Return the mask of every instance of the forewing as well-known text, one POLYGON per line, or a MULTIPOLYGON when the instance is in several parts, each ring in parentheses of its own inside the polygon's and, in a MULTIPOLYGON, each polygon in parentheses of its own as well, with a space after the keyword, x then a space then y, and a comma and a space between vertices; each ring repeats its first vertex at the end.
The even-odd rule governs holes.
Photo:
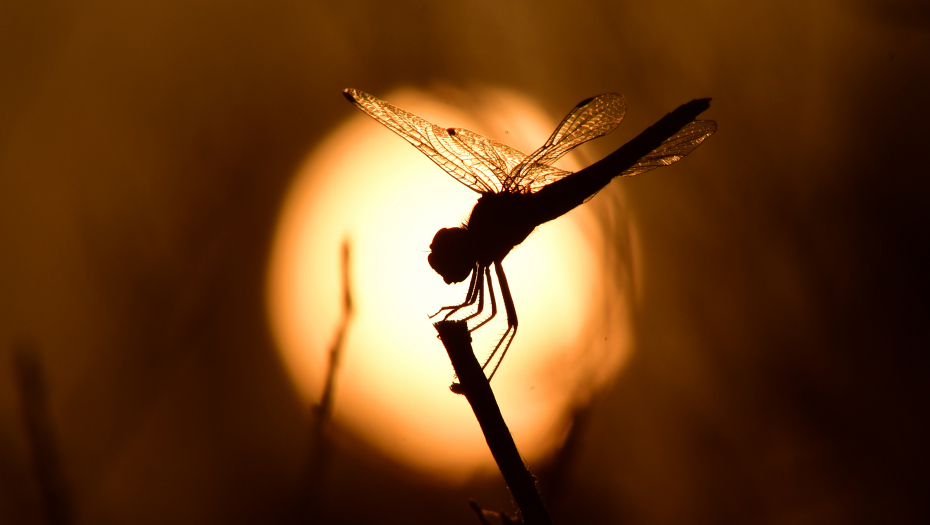
POLYGON ((513 191, 526 192, 541 186, 533 179, 543 174, 550 174, 548 170, 542 169, 537 165, 550 165, 580 144, 611 132, 619 125, 625 114, 625 100, 622 95, 615 93, 608 93, 582 101, 565 117, 543 146, 527 157, 513 173, 504 187, 513 191))
POLYGON ((463 128, 449 128, 448 132, 453 138, 458 140, 471 154, 480 159, 486 164, 495 168, 495 173, 502 185, 511 172, 526 158, 525 154, 510 146, 463 128))
MULTIPOLYGON (((506 176, 500 169, 488 160, 488 155, 477 155, 465 142, 454 137, 456 130, 449 130, 433 124, 415 115, 364 92, 354 89, 346 89, 344 93, 346 97, 364 112, 399 135, 423 153, 446 172, 477 193, 498 192, 502 190, 501 182, 506 176)), ((473 137, 469 137, 474 142, 478 142, 473 137)), ((469 135, 478 135, 470 131, 469 135)))
POLYGON ((682 128, 679 132, 665 140, 656 149, 644 156, 635 164, 623 172, 618 176, 635 176, 659 167, 670 165, 680 160, 689 154, 716 131, 716 122, 709 120, 699 120, 691 122, 682 128))

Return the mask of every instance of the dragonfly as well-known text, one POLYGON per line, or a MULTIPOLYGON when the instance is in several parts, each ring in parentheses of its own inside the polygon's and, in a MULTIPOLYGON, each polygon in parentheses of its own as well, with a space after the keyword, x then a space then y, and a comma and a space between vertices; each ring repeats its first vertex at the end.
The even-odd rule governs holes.
POLYGON ((344 91, 345 97, 365 113, 410 143, 452 177, 480 195, 466 222, 460 226, 440 229, 431 242, 428 263, 449 285, 471 277, 465 300, 460 304, 443 307, 433 317, 445 311, 444 321, 463 309, 474 306, 475 310, 461 320, 473 322, 468 331, 478 330, 496 316, 497 308, 491 274, 493 265, 507 318, 507 329, 481 368, 486 371, 495 356, 499 356, 488 378, 492 380, 516 334, 518 318, 502 263, 503 259, 540 225, 561 216, 590 199, 614 178, 632 176, 675 163, 690 153, 717 130, 713 120, 696 120, 697 116, 709 108, 710 99, 696 99, 680 106, 602 160, 574 173, 552 166, 556 161, 581 144, 609 133, 619 125, 626 112, 625 98, 619 93, 604 94, 583 100, 574 107, 540 148, 528 155, 512 147, 463 128, 444 128, 362 91, 350 88, 344 91), (491 314, 481 320, 486 287, 490 301, 491 314))

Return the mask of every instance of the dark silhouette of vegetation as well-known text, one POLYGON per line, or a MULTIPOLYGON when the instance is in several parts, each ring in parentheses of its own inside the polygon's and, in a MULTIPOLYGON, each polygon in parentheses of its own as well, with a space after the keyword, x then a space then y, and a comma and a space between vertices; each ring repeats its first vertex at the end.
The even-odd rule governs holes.
POLYGON ((350 270, 350 244, 347 237, 342 243, 341 258, 342 302, 342 317, 329 351, 325 382, 319 403, 313 407, 312 429, 308 463, 306 467, 304 485, 307 489, 307 496, 302 503, 300 514, 309 520, 319 513, 319 508, 324 502, 326 470, 330 451, 330 444, 326 432, 332 412, 336 380, 344 350, 346 336, 353 311, 350 270))
POLYGON ((474 412, 493 456, 519 508, 525 523, 529 525, 551 525, 552 522, 536 487, 536 478, 530 473, 518 451, 507 426, 502 416, 489 382, 475 356, 471 344, 471 340, 466 321, 440 321, 434 325, 447 351, 460 384, 453 390, 465 396, 474 412))
POLYGON ((71 508, 52 423, 48 401, 48 392, 41 363, 35 349, 28 345, 22 345, 14 349, 14 364, 16 384, 20 395, 20 410, 41 495, 42 505, 48 525, 67 525, 72 523, 71 508))

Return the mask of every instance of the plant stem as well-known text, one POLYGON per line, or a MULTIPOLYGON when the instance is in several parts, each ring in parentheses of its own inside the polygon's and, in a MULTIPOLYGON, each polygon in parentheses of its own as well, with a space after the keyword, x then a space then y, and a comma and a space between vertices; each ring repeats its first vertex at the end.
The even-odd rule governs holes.
POLYGON ((478 421, 493 456, 522 514, 524 521, 527 525, 552 525, 551 520, 535 485, 536 478, 530 473, 519 453, 501 413, 489 383, 473 352, 471 345, 471 338, 465 321, 440 321, 434 325, 447 351, 460 383, 461 391, 469 402, 478 421))
POLYGON ((47 523, 51 525, 66 525, 72 522, 71 507, 66 483, 62 470, 62 465, 50 411, 48 390, 44 373, 37 351, 30 344, 20 344, 14 350, 14 363, 15 377, 20 396, 21 412, 45 511, 47 523))

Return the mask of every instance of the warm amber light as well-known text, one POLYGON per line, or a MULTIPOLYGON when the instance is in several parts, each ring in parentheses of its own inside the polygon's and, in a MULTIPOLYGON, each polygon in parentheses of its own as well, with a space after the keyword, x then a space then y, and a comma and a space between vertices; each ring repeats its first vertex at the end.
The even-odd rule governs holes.
MULTIPOLYGON (((468 282, 449 287, 427 264, 428 245, 437 229, 463 223, 479 195, 454 180, 406 142, 347 104, 349 120, 320 145, 297 175, 282 213, 270 267, 269 310, 275 336, 294 381, 309 402, 319 402, 330 348, 341 317, 341 245, 345 237, 351 246, 350 280, 355 305, 336 382, 333 415, 335 423, 349 428, 393 458, 450 480, 463 479, 478 471, 496 468, 466 400, 448 391, 454 373, 427 315, 464 299, 468 282)), ((519 332, 492 384, 504 415, 523 456, 530 462, 553 450, 564 436, 570 411, 615 374, 630 348, 626 311, 610 271, 605 272, 603 241, 585 206, 541 227, 504 260, 520 323, 519 332)), ((544 116, 532 103, 510 92, 480 89, 470 100, 481 100, 480 108, 455 108, 446 93, 440 98, 412 91, 382 94, 384 99, 443 126, 465 127, 529 152, 542 144, 557 122, 544 116)), ((479 360, 491 349, 505 326, 503 310, 496 319, 472 335, 479 360)), ((568 158, 562 168, 578 169, 568 158)))

